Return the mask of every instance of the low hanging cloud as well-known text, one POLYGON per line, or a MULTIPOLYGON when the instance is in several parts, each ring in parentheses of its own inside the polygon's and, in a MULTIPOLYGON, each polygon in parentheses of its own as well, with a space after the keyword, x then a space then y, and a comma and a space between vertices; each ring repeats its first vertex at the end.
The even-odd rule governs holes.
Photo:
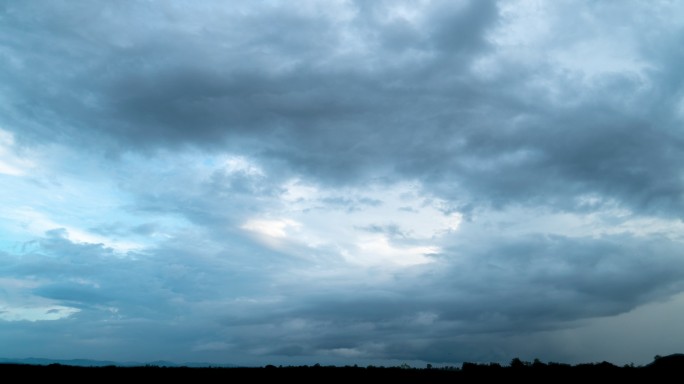
MULTIPOLYGON (((85 326, 84 330, 70 330, 75 339, 65 340, 62 333, 41 336, 52 343, 65 343, 88 354, 95 352, 82 344, 81 335, 100 347, 118 343, 134 334, 143 334, 151 322, 163 322, 166 330, 183 329, 181 349, 204 352, 216 349, 200 347, 206 342, 222 343, 221 356, 236 356, 245 350, 260 361, 288 356, 358 358, 376 361, 403 360, 426 360, 443 363, 453 362, 454 355, 472 359, 462 348, 473 344, 484 357, 495 359, 500 338, 578 327, 579 321, 625 313, 641 305, 682 291, 684 266, 679 255, 680 243, 613 235, 599 239, 532 236, 525 238, 491 239, 488 245, 446 250, 434 263, 393 273, 382 279, 382 270, 335 269, 334 274, 316 273, 317 265, 308 263, 293 265, 275 253, 261 260, 266 265, 255 271, 246 264, 236 269, 234 256, 169 245, 147 255, 130 255, 126 258, 113 257, 110 250, 96 245, 72 243, 60 234, 42 238, 38 252, 20 256, 4 255, 3 274, 31 285, 23 303, 37 302, 32 312, 45 308, 42 318, 31 319, 28 311, 23 319, 37 321, 30 328, 49 333, 50 323, 64 317, 70 319, 62 327, 85 326), (116 327, 104 334, 97 334, 105 327, 116 327)), ((163 342, 156 347, 138 355, 143 359, 155 354, 165 354, 163 342)), ((536 352, 559 356, 551 348, 536 352)), ((10 314, 23 308, 9 306, 10 314)), ((506 353, 516 353, 509 345, 506 353)))

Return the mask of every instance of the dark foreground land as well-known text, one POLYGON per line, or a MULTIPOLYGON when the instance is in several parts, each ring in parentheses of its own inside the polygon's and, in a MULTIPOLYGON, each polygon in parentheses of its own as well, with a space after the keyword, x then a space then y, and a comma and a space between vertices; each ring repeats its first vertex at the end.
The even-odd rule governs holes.
POLYGON ((11 377, 22 381, 40 378, 59 379, 115 380, 119 379, 188 380, 195 382, 228 382, 246 379, 251 381, 260 380, 335 382, 357 381, 366 382, 381 380, 391 380, 396 383, 446 383, 471 382, 495 379, 537 381, 554 380, 564 382, 568 380, 601 379, 652 382, 657 379, 679 380, 684 372, 684 354, 677 354, 658 358, 648 365, 619 367, 607 362, 572 365, 556 363, 526 362, 514 359, 510 365, 465 363, 460 368, 425 368, 375 367, 298 366, 282 367, 268 366, 260 368, 203 368, 147 366, 133 367, 108 366, 104 367, 82 367, 56 364, 44 365, 14 364, 0 364, 0 374, 5 378, 11 377))

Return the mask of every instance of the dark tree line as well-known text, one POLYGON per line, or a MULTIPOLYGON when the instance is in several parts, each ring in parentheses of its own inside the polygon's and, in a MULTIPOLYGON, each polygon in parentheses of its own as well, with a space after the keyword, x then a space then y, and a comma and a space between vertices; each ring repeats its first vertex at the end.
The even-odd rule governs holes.
POLYGON ((23 380, 50 378, 54 380, 84 378, 90 380, 136 380, 143 379, 159 380, 226 381, 247 379, 252 380, 311 380, 316 382, 353 380, 362 382, 372 380, 391 380, 398 383, 433 382, 467 382, 491 379, 559 380, 609 378, 613 380, 654 380, 661 377, 666 378, 678 373, 684 373, 684 354, 677 354, 662 357, 658 355, 652 363, 642 366, 631 365, 617 366, 608 362, 590 363, 573 365, 553 362, 544 363, 538 359, 528 362, 515 357, 507 366, 496 363, 463 363, 461 367, 434 367, 429 364, 423 368, 412 368, 405 364, 397 367, 367 366, 322 366, 318 364, 310 366, 279 366, 269 365, 259 368, 201 368, 153 366, 127 367, 114 366, 98 367, 82 367, 58 364, 44 365, 12 364, 0 364, 0 373, 5 377, 21 378, 23 380))

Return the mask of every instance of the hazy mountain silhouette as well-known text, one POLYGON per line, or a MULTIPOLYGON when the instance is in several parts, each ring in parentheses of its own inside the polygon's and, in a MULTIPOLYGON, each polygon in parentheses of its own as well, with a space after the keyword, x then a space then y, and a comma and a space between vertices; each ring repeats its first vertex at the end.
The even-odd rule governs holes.
POLYGON ((106 367, 110 366, 127 367, 140 367, 144 366, 167 367, 222 367, 229 368, 238 366, 233 364, 221 364, 201 362, 192 362, 178 363, 162 360, 147 362, 122 362, 102 360, 80 359, 58 359, 32 358, 0 358, 0 364, 15 364, 38 365, 46 365, 57 364, 66 366, 85 367, 106 367))

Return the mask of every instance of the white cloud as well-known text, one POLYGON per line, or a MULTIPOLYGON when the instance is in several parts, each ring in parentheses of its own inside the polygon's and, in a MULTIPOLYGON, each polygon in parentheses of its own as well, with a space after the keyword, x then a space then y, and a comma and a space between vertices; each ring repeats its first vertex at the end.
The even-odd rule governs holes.
POLYGON ((404 267, 430 263, 429 255, 438 253, 441 251, 440 247, 427 245, 423 246, 398 246, 391 244, 387 236, 383 235, 362 236, 357 237, 353 244, 354 248, 342 251, 343 257, 349 262, 362 266, 399 266, 404 267))
POLYGON ((259 234, 265 236, 278 239, 282 239, 286 238, 291 230, 295 230, 301 226, 298 222, 288 219, 278 219, 274 220, 262 219, 252 219, 243 224, 242 228, 259 234))
POLYGON ((3 174, 11 176, 22 176, 26 174, 26 172, 35 167, 35 163, 31 160, 19 155, 16 150, 14 138, 11 132, 0 129, 0 174, 3 174))
POLYGON ((9 321, 53 321, 66 318, 81 311, 79 309, 57 305, 52 305, 36 307, 17 307, 0 304, 0 320, 9 321))
POLYGON ((66 318, 80 311, 79 309, 59 304, 59 303, 30 294, 30 291, 40 286, 40 284, 44 282, 37 279, 24 279, 8 277, 0 277, 0 282, 2 297, 0 297, 0 320, 9 321, 52 321, 66 318))
POLYGON ((119 240, 96 234, 69 224, 52 220, 47 214, 36 210, 31 207, 19 207, 5 211, 4 214, 31 236, 36 237, 42 236, 47 232, 53 230, 60 229, 64 229, 64 235, 70 240, 76 243, 99 244, 112 249, 122 254, 132 251, 140 250, 145 248, 145 244, 127 240, 119 240))
POLYGON ((284 252, 317 253, 324 249, 335 249, 339 256, 351 264, 368 267, 384 266, 390 268, 431 263, 430 255, 441 252, 439 244, 444 236, 454 235, 463 219, 459 213, 444 213, 446 202, 433 197, 424 196, 418 184, 370 185, 363 189, 347 189, 342 191, 308 184, 301 180, 289 180, 280 187, 285 191, 280 196, 280 211, 269 210, 269 215, 282 218, 276 219, 250 218, 241 227, 264 236, 269 244, 284 252), (284 240, 274 244, 273 239, 284 240), (304 250, 291 245, 304 246, 304 250))
POLYGON ((243 156, 226 156, 223 162, 223 167, 231 173, 243 173, 253 177, 265 176, 263 170, 256 164, 254 162, 243 156))

